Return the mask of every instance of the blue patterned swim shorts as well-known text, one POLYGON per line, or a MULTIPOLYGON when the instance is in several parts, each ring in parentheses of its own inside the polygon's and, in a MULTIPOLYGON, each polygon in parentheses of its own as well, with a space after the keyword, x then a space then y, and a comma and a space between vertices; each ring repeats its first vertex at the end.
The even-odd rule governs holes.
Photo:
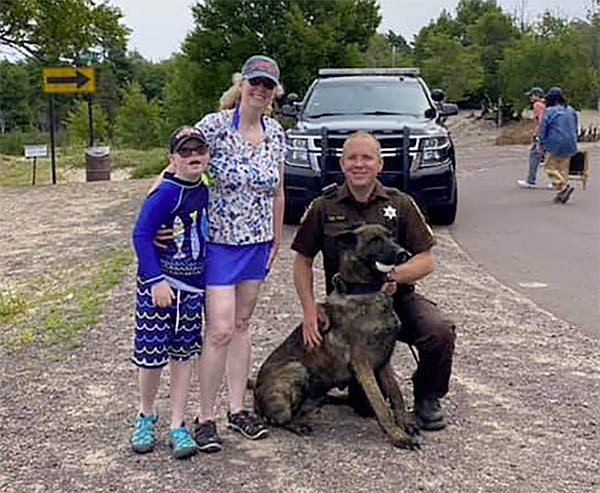
POLYGON ((195 354, 200 354, 202 347, 202 313, 205 297, 204 293, 193 293, 172 288, 175 294, 175 299, 170 307, 159 308, 152 304, 152 300, 150 286, 145 286, 138 282, 136 291, 136 308, 135 319, 136 323, 132 361, 136 366, 144 368, 160 368, 166 365, 170 359, 181 361, 185 361, 195 354))

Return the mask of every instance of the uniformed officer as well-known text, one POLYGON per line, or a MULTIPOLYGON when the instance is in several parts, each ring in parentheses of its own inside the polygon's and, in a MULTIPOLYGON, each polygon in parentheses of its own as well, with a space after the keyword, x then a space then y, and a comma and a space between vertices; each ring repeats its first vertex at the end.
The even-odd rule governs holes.
POLYGON ((395 266, 388 276, 392 280, 381 288, 394 293, 394 306, 402 323, 401 340, 415 346, 419 354, 419 361, 413 377, 414 408, 423 429, 434 430, 445 428, 446 423, 439 399, 447 393, 455 338, 455 325, 442 314, 434 303, 414 291, 414 282, 432 272, 434 268, 432 249, 435 239, 419 208, 410 196, 395 189, 385 187, 375 178, 383 166, 379 142, 369 133, 357 132, 346 138, 340 163, 346 181, 341 187, 328 190, 313 202, 302 219, 291 247, 297 252, 293 262, 294 282, 303 310, 303 338, 306 345, 311 348, 323 341, 317 327, 317 310, 313 290, 313 260, 320 250, 323 254, 327 294, 333 290, 332 277, 338 270, 339 261, 333 236, 355 222, 380 223, 395 233, 397 243, 413 254, 406 263, 395 266))

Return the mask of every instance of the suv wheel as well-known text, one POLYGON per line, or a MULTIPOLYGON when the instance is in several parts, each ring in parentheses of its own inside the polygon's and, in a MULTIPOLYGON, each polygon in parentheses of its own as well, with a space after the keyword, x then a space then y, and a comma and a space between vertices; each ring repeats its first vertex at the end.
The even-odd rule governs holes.
POLYGON ((457 211, 457 202, 458 198, 457 187, 455 183, 454 190, 454 200, 449 204, 445 206, 432 207, 429 211, 429 216, 432 223, 442 225, 448 225, 452 224, 455 220, 457 211))

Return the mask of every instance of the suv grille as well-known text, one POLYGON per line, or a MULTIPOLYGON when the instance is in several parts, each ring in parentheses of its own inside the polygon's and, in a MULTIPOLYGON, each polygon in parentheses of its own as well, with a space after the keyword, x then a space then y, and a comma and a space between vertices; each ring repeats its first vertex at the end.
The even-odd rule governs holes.
MULTIPOLYGON (((381 146, 381 150, 384 163, 382 173, 389 171, 399 172, 402 168, 402 156, 404 140, 403 136, 384 137, 386 136, 376 136, 381 146)), ((334 136, 328 137, 328 141, 329 155, 327 161, 327 170, 333 172, 340 171, 338 159, 342 154, 343 144, 347 136, 342 137, 334 136)), ((416 138, 409 138, 409 153, 407 166, 410 167, 412 160, 411 153, 417 150, 418 143, 416 138)), ((320 164, 321 148, 321 138, 315 139, 315 146, 319 151, 317 154, 320 164)))

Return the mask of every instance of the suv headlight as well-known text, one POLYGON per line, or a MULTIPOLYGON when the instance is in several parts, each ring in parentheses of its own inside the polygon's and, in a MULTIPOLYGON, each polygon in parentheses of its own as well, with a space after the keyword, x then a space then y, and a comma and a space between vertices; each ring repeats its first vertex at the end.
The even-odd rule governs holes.
POLYGON ((286 139, 286 155, 285 159, 287 164, 295 166, 310 167, 308 148, 308 139, 294 136, 291 136, 286 139))
POLYGON ((450 142, 448 136, 434 136, 421 139, 417 155, 413 162, 412 168, 435 166, 445 162, 448 158, 449 154, 450 142))

